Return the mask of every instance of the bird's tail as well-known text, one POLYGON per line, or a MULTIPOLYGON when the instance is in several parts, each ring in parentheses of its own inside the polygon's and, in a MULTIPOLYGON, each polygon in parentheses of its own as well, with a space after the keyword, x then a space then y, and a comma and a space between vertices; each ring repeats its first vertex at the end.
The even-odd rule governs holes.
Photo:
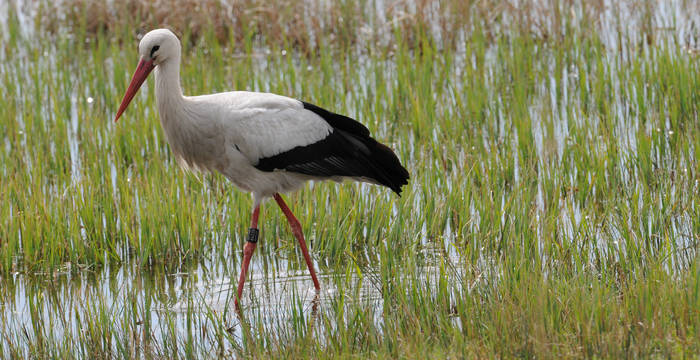
POLYGON ((380 184, 388 187, 398 195, 401 196, 402 186, 408 184, 409 173, 400 162, 395 153, 388 147, 371 138, 372 144, 367 144, 370 152, 366 160, 374 173, 373 178, 380 184))

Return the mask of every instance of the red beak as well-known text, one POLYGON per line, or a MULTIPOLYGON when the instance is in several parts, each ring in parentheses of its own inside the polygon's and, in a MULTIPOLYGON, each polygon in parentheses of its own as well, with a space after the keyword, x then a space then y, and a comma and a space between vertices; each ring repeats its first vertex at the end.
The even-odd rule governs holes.
POLYGON ((154 68, 153 60, 147 60, 141 59, 138 65, 132 78, 128 88, 123 98, 114 121, 116 122, 127 107, 143 83, 154 68))

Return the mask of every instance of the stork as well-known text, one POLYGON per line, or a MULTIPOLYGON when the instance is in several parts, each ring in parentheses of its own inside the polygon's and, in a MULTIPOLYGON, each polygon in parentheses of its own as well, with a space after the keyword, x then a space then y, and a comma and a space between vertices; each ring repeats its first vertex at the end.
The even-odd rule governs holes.
POLYGON ((312 104, 276 94, 241 91, 236 91, 197 96, 184 96, 180 84, 181 45, 177 37, 168 29, 157 29, 146 34, 139 43, 140 60, 119 108, 114 121, 118 120, 150 73, 155 68, 155 94, 161 124, 167 141, 178 163, 184 167, 204 171, 218 171, 240 189, 253 194, 252 218, 243 252, 243 260, 237 289, 236 308, 241 297, 250 261, 259 237, 258 222, 261 201, 273 197, 289 222, 292 232, 298 241, 316 290, 321 288, 299 222, 280 195, 297 189, 310 180, 332 180, 338 182, 348 179, 386 186, 400 196, 402 186, 408 183, 409 174, 392 150, 371 137, 368 128, 351 118, 331 112, 312 104))

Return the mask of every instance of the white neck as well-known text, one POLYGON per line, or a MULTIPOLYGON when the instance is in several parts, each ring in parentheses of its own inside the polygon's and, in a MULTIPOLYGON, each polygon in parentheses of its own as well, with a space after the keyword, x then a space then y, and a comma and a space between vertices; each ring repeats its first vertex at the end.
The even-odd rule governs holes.
POLYGON ((164 61, 157 66, 155 70, 155 76, 156 86, 155 91, 157 104, 161 120, 163 124, 176 120, 174 114, 181 110, 184 103, 184 98, 182 90, 180 86, 180 57, 179 55, 164 61))

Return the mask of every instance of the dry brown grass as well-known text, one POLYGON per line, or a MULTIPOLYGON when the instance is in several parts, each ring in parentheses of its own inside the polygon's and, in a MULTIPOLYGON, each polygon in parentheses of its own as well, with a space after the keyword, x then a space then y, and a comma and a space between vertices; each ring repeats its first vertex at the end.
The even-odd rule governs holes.
POLYGON ((38 7, 39 26, 52 33, 64 29, 84 29, 86 34, 109 33, 120 33, 126 29, 136 34, 158 27, 168 27, 179 33, 189 32, 192 39, 198 39, 205 31, 211 31, 223 43, 234 41, 239 44, 250 35, 267 45, 292 46, 307 52, 331 41, 335 46, 346 47, 360 42, 372 45, 393 45, 398 35, 410 46, 427 37, 449 46, 455 44, 461 34, 468 34, 478 25, 490 38, 504 26, 520 26, 529 31, 536 27, 546 27, 539 20, 549 18, 561 7, 565 7, 574 0, 537 5, 533 2, 490 0, 389 0, 379 5, 372 1, 278 0, 154 0, 128 0, 109 3, 102 0, 66 0, 59 3, 40 1, 38 7))
MULTIPOLYGON (((210 31, 222 44, 235 44, 239 48, 248 37, 265 46, 292 47, 304 53, 312 53, 320 47, 329 44, 336 48, 347 49, 352 46, 390 48, 400 41, 412 48, 424 40, 434 41, 441 47, 452 48, 478 28, 490 40, 509 33, 527 33, 536 38, 552 41, 565 40, 572 28, 584 35, 614 23, 615 30, 634 26, 642 39, 652 42, 659 30, 653 22, 653 15, 658 5, 657 1, 562 0, 387 0, 378 3, 371 0, 300 0, 131 0, 108 2, 101 0, 67 0, 57 3, 46 0, 38 0, 32 4, 36 9, 36 23, 40 30, 54 33, 66 29, 81 29, 84 34, 112 33, 123 35, 129 32, 135 36, 157 27, 167 27, 180 34, 187 33, 193 42, 210 31)), ((689 2, 689 8, 698 8, 700 5, 689 2)))
POLYGON ((344 44, 351 44, 357 41, 357 28, 366 25, 362 19, 367 16, 360 4, 352 1, 330 3, 319 0, 306 1, 282 0, 269 1, 255 0, 228 1, 212 0, 127 0, 109 4, 100 0, 67 0, 59 4, 42 3, 38 11, 41 29, 56 33, 63 28, 73 29, 84 28, 86 34, 109 33, 120 33, 126 29, 136 35, 158 27, 167 27, 180 34, 188 33, 191 39, 197 39, 209 31, 223 43, 235 42, 240 45, 248 35, 268 45, 293 46, 303 50, 310 50, 326 40, 338 41, 344 44))

